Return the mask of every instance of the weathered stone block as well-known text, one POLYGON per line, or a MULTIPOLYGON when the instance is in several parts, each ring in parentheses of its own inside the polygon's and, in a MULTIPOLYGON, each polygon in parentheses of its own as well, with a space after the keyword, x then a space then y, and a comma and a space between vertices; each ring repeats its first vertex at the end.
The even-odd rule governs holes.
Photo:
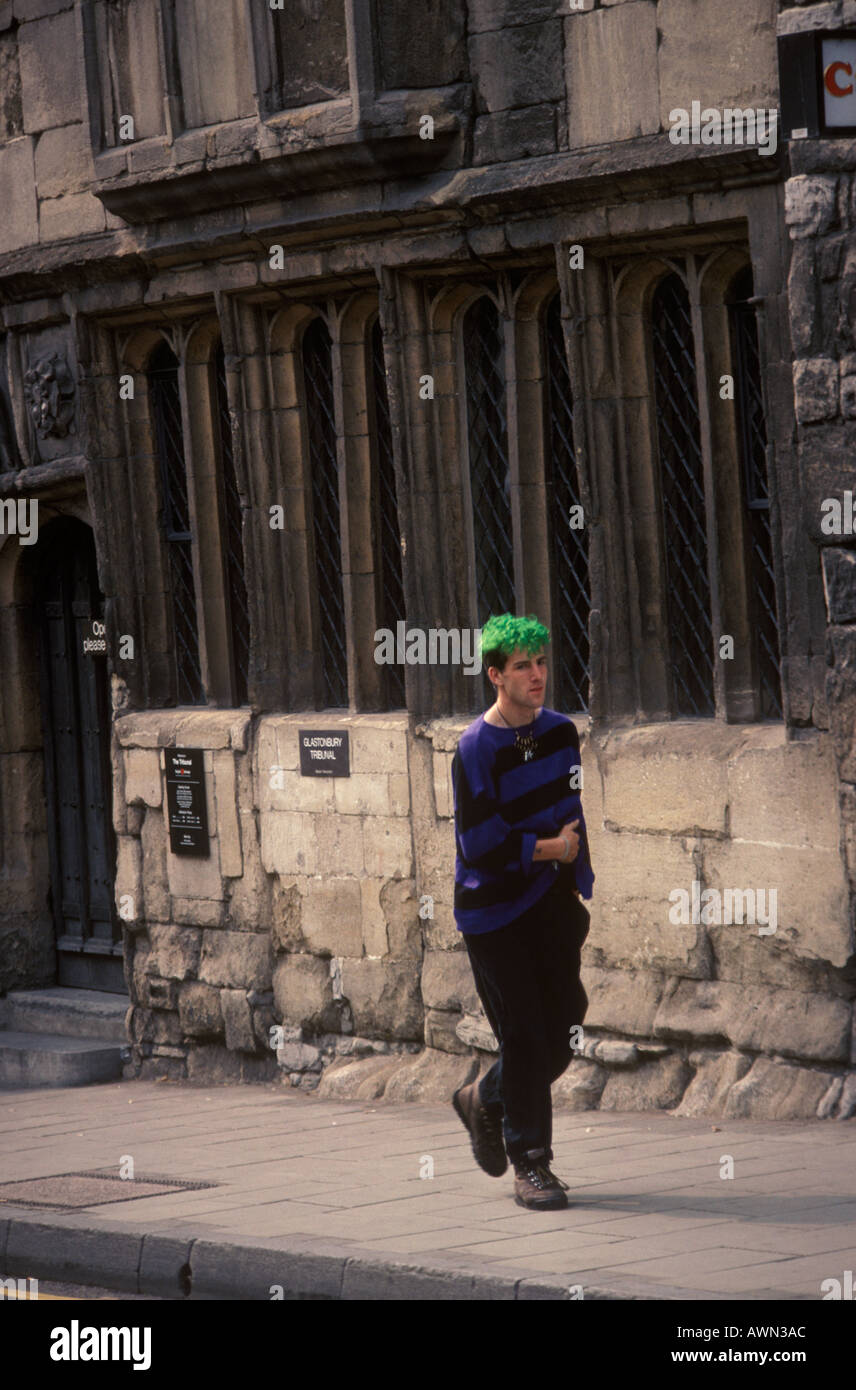
POLYGON ((94 178, 91 142, 88 131, 83 123, 47 130, 39 137, 35 152, 35 173, 39 199, 53 198, 65 193, 77 191, 88 188, 94 178))
MULTIPOLYGON (((700 830, 724 832, 726 824, 727 783, 720 729, 715 730, 713 739, 696 726, 678 723, 616 731, 601 743, 599 759, 604 791, 604 819, 609 826, 631 829, 696 833, 700 830)), ((584 768, 583 806, 587 806, 585 772, 584 768)))
POLYGON ((0 223, 0 254, 38 243, 38 206, 36 196, 33 139, 27 135, 9 141, 0 148, 0 205, 4 210, 0 223))
POLYGON ((453 951, 427 951, 424 957, 421 978, 422 997, 427 1008, 452 1009, 476 1015, 481 1009, 479 997, 474 984, 472 969, 466 950, 453 951))
POLYGON ((189 1046, 187 1054, 187 1076, 189 1080, 212 1083, 239 1082, 242 1076, 241 1055, 223 1045, 201 1043, 189 1046))
POLYGON ((798 175, 788 179, 785 185, 785 221, 789 228, 791 238, 799 239, 821 235, 829 229, 835 216, 836 208, 836 177, 798 175))
POLYGON ((225 1028, 226 1047, 233 1051, 256 1052, 257 1044, 253 1026, 252 1014, 246 991, 242 989, 231 989, 227 988, 220 991, 220 1001, 225 1028))
POLYGON ((366 722, 356 721, 350 729, 351 772, 371 774, 399 774, 407 771, 407 724, 406 719, 396 721, 391 718, 380 720, 375 716, 363 716, 366 722))
POLYGON ((417 1056, 404 1059, 388 1080, 384 1092, 384 1100, 390 1102, 413 1102, 434 1103, 450 1101, 454 1091, 474 1079, 478 1071, 478 1064, 475 1058, 455 1058, 431 1048, 427 1048, 417 1056))
POLYGON ((650 1036, 657 1008, 662 997, 664 984, 663 976, 657 972, 604 969, 586 964, 581 973, 581 978, 589 999, 584 1026, 645 1037, 650 1036))
POLYGON ((225 893, 219 865, 219 849, 217 840, 212 834, 209 857, 194 857, 167 853, 167 874, 170 894, 175 898, 223 900, 225 893))
MULTIPOLYGON (((419 903, 415 895, 413 879, 391 879, 384 883, 380 892, 380 905, 385 917, 389 953, 392 958, 417 960, 421 959, 423 949, 421 923, 419 916, 419 903)), ((373 953, 366 949, 367 956, 373 953)))
POLYGON ((734 1083, 729 1090, 723 1110, 724 1118, 750 1117, 754 1119, 806 1119, 815 1117, 818 1106, 829 1088, 837 1078, 835 1073, 805 1068, 766 1058, 757 1058, 746 1076, 734 1083))
POLYGON ((526 25, 522 25, 471 35, 468 45, 478 112, 493 112, 515 107, 533 106, 545 101, 560 100, 563 96, 561 19, 555 18, 526 25))
MULTIPOLYGON (((358 880, 361 894, 361 916, 363 949, 362 954, 379 957, 385 956, 391 952, 385 913, 380 900, 380 895, 385 886, 385 881, 380 879, 363 878, 358 880)), ((354 956, 362 953, 353 951, 354 956)))
POLYGON ((388 779, 385 774, 352 774, 349 778, 333 778, 335 797, 335 810, 341 814, 390 816, 390 804, 388 779))
POLYGON ((323 865, 335 862, 341 868, 346 868, 334 858, 329 857, 319 860, 314 831, 316 818, 306 813, 263 811, 259 816, 261 831, 261 853, 262 865, 267 873, 288 874, 310 874, 319 872, 323 865))
POLYGON ((269 769, 260 779, 260 804, 263 810, 294 812, 329 813, 336 809, 335 783, 342 779, 319 777, 304 777, 300 772, 283 769, 271 773, 269 769))
POLYGON ((84 117, 82 81, 83 65, 77 61, 78 45, 74 10, 67 10, 50 18, 22 25, 18 35, 19 59, 22 89, 24 129, 29 133, 82 121, 84 117))
POLYGON ((273 988, 277 1013, 283 1022, 298 1025, 310 1036, 329 1031, 337 1031, 339 1012, 334 1002, 329 963, 326 959, 301 953, 278 958, 273 973, 273 988))
POLYGON ((297 1041, 283 1043, 276 1051, 277 1061, 280 1067, 287 1071, 320 1071, 323 1065, 321 1051, 316 1047, 297 1041))
POLYGON ((793 369, 796 410, 797 417, 803 424, 834 418, 838 415, 838 362, 824 356, 795 361, 793 369))
POLYGON ((840 831, 836 800, 837 779, 834 752, 829 739, 821 735, 806 740, 785 741, 783 727, 770 731, 769 747, 763 748, 748 747, 731 758, 727 766, 728 795, 731 837, 736 840, 755 841, 838 851, 840 831), (799 797, 792 796, 795 785, 800 787, 799 797))
POLYGON ((468 1046, 477 1048, 482 1051, 498 1054, 499 1050, 499 1044, 491 1028, 483 1014, 476 1016, 465 1013, 456 1025, 455 1031, 458 1038, 468 1046))
POLYGON ((709 976, 709 949, 702 926, 673 924, 670 920, 670 890, 684 888, 688 893, 695 874, 692 840, 628 833, 604 834, 600 862, 621 862, 622 875, 599 878, 596 882, 591 905, 591 927, 585 950, 586 964, 627 969, 648 969, 700 978, 709 976))
MULTIPOLYGON (((755 894, 755 915, 760 918, 758 890, 764 890, 765 917, 773 911, 775 930, 763 938, 785 946, 795 956, 842 966, 851 951, 848 921, 848 893, 844 866, 839 852, 804 848, 797 855, 791 847, 745 841, 705 842, 703 868, 705 884, 723 894, 727 889, 745 894, 750 888, 755 894)), ((734 922, 719 929, 735 934, 760 934, 769 931, 765 925, 734 922)), ((752 899, 743 898, 744 916, 748 916, 752 899)), ((699 928, 686 927, 678 930, 690 932, 699 928)), ((723 912, 727 904, 722 897, 723 912)))
POLYGON ((302 896, 296 881, 285 883, 276 878, 273 885, 270 925, 272 946, 275 951, 300 951, 304 945, 301 928, 302 896))
POLYGON ((320 1098, 330 1100, 350 1099, 359 1100, 373 1100, 381 1097, 388 1081, 401 1065, 401 1058, 397 1056, 373 1056, 354 1061, 347 1058, 334 1061, 323 1073, 316 1092, 320 1098))
POLYGON ((658 51, 661 122, 667 129, 669 111, 677 106, 688 110, 694 97, 707 106, 706 95, 718 107, 778 107, 778 82, 775 16, 765 0, 722 0, 713 10, 702 4, 687 5, 687 0, 658 0, 657 23, 661 38, 658 51), (733 40, 739 32, 739 45, 733 40))
POLYGON ((467 30, 471 34, 506 28, 515 25, 528 24, 556 17, 559 8, 555 0, 468 0, 467 9, 467 30))
POLYGON ((695 1053, 690 1056, 690 1064, 696 1068, 695 1074, 674 1114, 679 1116, 693 1118, 700 1116, 721 1117, 724 1113, 726 1098, 731 1087, 746 1075, 752 1064, 752 1059, 736 1052, 695 1053))
POLYGON ((703 981, 679 980, 673 990, 662 1002, 654 1022, 653 1036, 665 1038, 692 1038, 700 1042, 727 1042, 745 1051, 774 1053, 786 1056, 824 1061, 847 1061, 849 1057, 850 1006, 843 1000, 790 990, 779 990, 772 994, 764 987, 743 986, 725 981, 703 981))
POLYGON ((147 976, 140 979, 139 1003, 146 1007, 153 1009, 173 1010, 177 1009, 178 983, 174 980, 161 979, 147 976))
POLYGON ((148 974, 184 981, 195 978, 198 972, 202 942, 202 932, 193 928, 162 925, 149 925, 151 952, 147 969, 148 974))
POLYGON ((469 1046, 458 1037, 456 1027, 461 1018, 460 1012, 435 1009, 427 1009, 425 1017, 424 1039, 427 1047, 448 1053, 461 1055, 469 1053, 469 1046))
POLYGON ((454 794, 451 771, 454 754, 435 750, 432 755, 434 786, 436 813, 438 817, 454 817, 454 794))
POLYGON ((691 1068, 683 1058, 672 1054, 659 1060, 645 1063, 630 1071, 610 1071, 600 1099, 600 1110, 631 1110, 638 1111, 673 1108, 679 1103, 692 1076, 691 1068))
POLYGON ((202 951, 198 977, 204 983, 263 991, 271 988, 272 956, 270 937, 266 934, 217 930, 207 930, 203 932, 202 951))
POLYGON ((305 880, 305 889, 302 906, 302 933, 307 946, 314 951, 329 951, 332 955, 359 957, 363 952, 361 913, 362 904, 359 879, 354 878, 317 876, 305 880))
POLYGON ((193 981, 182 985, 178 995, 179 1018, 183 1034, 192 1037, 208 1038, 222 1036, 224 1029, 224 1022, 221 1005, 221 993, 220 988, 193 981))
MULTIPOLYGON (((360 877, 364 871, 378 875, 383 874, 383 869, 369 868, 364 861, 364 843, 363 834, 364 824, 375 824, 357 817, 332 815, 327 816, 319 815, 311 818, 314 838, 314 857, 318 868, 315 872, 322 872, 326 866, 334 864, 341 873, 360 877)), ((401 821, 394 821, 397 827, 401 826, 401 821)))
MULTIPOLYGON (((362 838, 365 872, 374 877, 390 878, 397 875, 402 878, 410 878, 413 872, 412 828, 409 821, 399 818, 374 816, 365 818, 362 828, 362 838)), ((320 843, 321 833, 319 828, 318 835, 320 843)))
POLYGON ((660 112, 657 46, 657 6, 647 0, 640 0, 611 9, 569 16, 565 21, 569 148, 573 149, 656 133, 660 128, 660 112))
POLYGON ((124 751, 125 775, 125 799, 128 804, 142 804, 149 807, 158 807, 162 805, 163 798, 160 760, 158 751, 153 749, 137 749, 131 748, 124 751))
POLYGON ((856 623, 856 552, 839 547, 826 547, 822 552, 823 574, 828 620, 832 624, 856 623))
POLYGON ((219 848, 220 871, 223 876, 237 878, 243 873, 243 860, 240 823, 237 800, 235 756, 234 752, 217 750, 212 753, 213 775, 213 788, 216 807, 216 823, 219 848))
POLYGON ((225 902, 198 898, 180 898, 176 897, 171 899, 172 908, 171 915, 173 921, 178 924, 199 927, 219 927, 227 924, 225 918, 225 902))
POLYGON ((479 166, 553 153, 557 147, 556 124, 556 108, 553 103, 497 112, 481 116, 475 122, 473 164, 479 166))
POLYGON ((360 1034, 390 1039, 423 1040, 424 1014, 417 973, 410 962, 343 959, 342 964, 342 989, 352 1008, 355 1027, 360 1034))
POLYGON ((117 910, 125 921, 133 921, 141 918, 143 905, 142 873, 142 852, 140 840, 126 836, 119 836, 117 840, 117 854, 115 888, 115 899, 117 910))
POLYGON ((105 230, 105 213, 103 205, 94 195, 86 192, 65 194, 55 198, 41 201, 39 205, 39 239, 43 242, 70 239, 94 234, 105 230))
POLYGON ((601 1096, 609 1078, 609 1071, 592 1060, 581 1057, 573 1058, 564 1074, 553 1084, 552 1091, 553 1104, 556 1109, 577 1112, 597 1109, 601 1096))

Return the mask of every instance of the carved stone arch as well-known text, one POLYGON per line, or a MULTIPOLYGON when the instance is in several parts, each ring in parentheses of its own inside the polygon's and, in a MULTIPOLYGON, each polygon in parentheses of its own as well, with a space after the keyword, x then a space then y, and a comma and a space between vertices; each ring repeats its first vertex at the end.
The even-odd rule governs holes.
POLYGON ((162 342, 166 342, 177 357, 181 357, 172 327, 149 325, 141 327, 136 326, 124 335, 117 333, 117 355, 120 366, 126 367, 133 373, 146 373, 152 355, 162 342))
POLYGON ((221 327, 217 315, 213 311, 197 319, 185 327, 182 336, 183 341, 179 345, 182 350, 176 354, 187 366, 208 364, 212 361, 221 337, 221 327))
POLYGON ((512 296, 512 312, 514 320, 518 323, 531 319, 541 320, 555 294, 559 292, 559 284, 554 267, 534 271, 523 280, 512 296))
POLYGON ((747 267, 752 267, 748 249, 736 245, 723 248, 718 248, 704 260, 698 272, 700 302, 703 308, 709 305, 725 303, 729 289, 737 275, 747 267))
POLYGON ((465 281, 442 289, 429 304, 429 323, 434 334, 454 333, 460 326, 467 311, 480 297, 487 296, 492 300, 501 318, 507 316, 502 302, 502 298, 495 286, 488 282, 465 281))

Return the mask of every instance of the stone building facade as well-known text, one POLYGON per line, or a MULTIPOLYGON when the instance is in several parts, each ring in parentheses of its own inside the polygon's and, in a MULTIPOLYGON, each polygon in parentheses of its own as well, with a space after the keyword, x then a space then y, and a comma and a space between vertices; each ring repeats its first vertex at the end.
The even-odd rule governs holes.
POLYGON ((272 1080, 343 1096, 440 1099, 487 1064, 494 1049, 452 915, 454 829, 449 768, 459 732, 490 702, 485 679, 445 663, 378 664, 377 630, 475 630, 499 606, 538 614, 554 632, 550 704, 573 715, 582 737, 585 808, 597 881, 582 976, 590 997, 583 1047, 555 1092, 571 1108, 666 1108, 682 1114, 840 1117, 856 1113, 854 906, 856 896, 856 567, 852 523, 828 530, 826 501, 856 494, 856 148, 852 140, 779 138, 778 147, 672 142, 675 108, 780 108, 777 34, 856 26, 853 0, 780 6, 771 0, 441 0, 405 6, 381 0, 99 0, 4 0, 0 5, 0 991, 60 983, 128 993, 129 1075, 272 1080), (165 758, 173 747, 203 749, 210 855, 186 858, 169 850, 165 758), (302 776, 299 732, 348 732, 350 777, 302 776), (734 894, 767 906, 751 923, 714 915, 734 894), (682 924, 671 909, 682 891, 709 905, 682 924))

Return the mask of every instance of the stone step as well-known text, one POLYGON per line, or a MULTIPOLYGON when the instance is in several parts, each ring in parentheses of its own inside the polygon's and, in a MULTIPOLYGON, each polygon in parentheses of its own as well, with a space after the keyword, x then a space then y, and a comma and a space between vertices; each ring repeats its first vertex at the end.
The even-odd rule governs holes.
POLYGON ((52 988, 13 991, 0 1001, 0 1028, 23 1032, 62 1036, 66 1038, 88 1038, 123 1043, 127 1040, 125 1018, 129 1003, 126 996, 58 986, 52 988))
POLYGON ((110 1041, 8 1030, 0 1031, 0 1087, 57 1087, 76 1086, 121 1079, 123 1066, 121 1045, 110 1041))

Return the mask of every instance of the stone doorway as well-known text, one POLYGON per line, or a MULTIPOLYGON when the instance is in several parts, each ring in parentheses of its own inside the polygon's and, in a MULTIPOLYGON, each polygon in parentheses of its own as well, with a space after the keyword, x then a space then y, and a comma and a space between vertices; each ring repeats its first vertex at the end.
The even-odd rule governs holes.
POLYGON ((115 841, 111 819, 110 714, 102 597, 98 583, 95 547, 91 529, 75 519, 61 519, 46 528, 37 550, 35 594, 38 631, 42 730, 44 740, 45 786, 52 906, 57 956, 57 984, 125 994, 120 925, 114 903, 115 841))

